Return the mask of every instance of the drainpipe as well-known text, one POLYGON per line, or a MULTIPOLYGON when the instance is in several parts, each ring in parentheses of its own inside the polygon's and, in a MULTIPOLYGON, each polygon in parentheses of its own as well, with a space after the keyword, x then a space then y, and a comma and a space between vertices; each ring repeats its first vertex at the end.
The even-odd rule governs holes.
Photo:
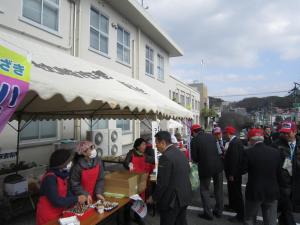
MULTIPOLYGON (((72 53, 71 51, 72 56, 78 57, 77 50, 77 38, 78 31, 77 33, 78 19, 79 19, 77 13, 79 5, 80 0, 70 0, 70 2, 72 6, 71 8, 72 14, 72 53)), ((81 119, 74 119, 74 139, 77 140, 81 140, 81 119)))

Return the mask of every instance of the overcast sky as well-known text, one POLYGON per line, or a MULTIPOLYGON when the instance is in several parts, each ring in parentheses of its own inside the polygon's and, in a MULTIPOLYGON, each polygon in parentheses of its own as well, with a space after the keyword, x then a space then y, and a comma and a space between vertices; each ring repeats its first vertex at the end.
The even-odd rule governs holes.
MULTIPOLYGON (((148 11, 156 21, 184 51, 184 57, 171 58, 171 70, 173 75, 188 82, 198 80, 207 84, 210 96, 219 96, 235 94, 245 94, 262 92, 285 91, 290 90, 293 86, 293 81, 300 82, 300 0, 294 0, 184 0, 145 0, 145 5, 149 7, 148 11)), ((223 98, 229 100, 236 100, 242 97, 223 98)), ((285 95, 285 93, 279 93, 273 95, 285 95)))

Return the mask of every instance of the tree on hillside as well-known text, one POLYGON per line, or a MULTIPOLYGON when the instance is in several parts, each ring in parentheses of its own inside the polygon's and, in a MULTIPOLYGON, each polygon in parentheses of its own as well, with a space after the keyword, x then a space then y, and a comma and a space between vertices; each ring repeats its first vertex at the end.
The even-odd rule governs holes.
POLYGON ((251 127, 254 123, 253 122, 249 117, 233 112, 225 112, 227 113, 222 113, 222 115, 219 120, 219 125, 223 130, 226 126, 230 126, 229 125, 234 127, 239 131, 243 129, 243 128, 247 128, 251 127))
POLYGON ((205 130, 208 126, 208 118, 212 117, 216 117, 217 115, 217 113, 212 109, 206 107, 201 110, 201 115, 203 119, 204 117, 205 125, 204 123, 205 130))
POLYGON ((220 98, 210 97, 209 98, 209 104, 210 108, 217 107, 219 107, 223 104, 221 103, 224 102, 224 100, 220 98))

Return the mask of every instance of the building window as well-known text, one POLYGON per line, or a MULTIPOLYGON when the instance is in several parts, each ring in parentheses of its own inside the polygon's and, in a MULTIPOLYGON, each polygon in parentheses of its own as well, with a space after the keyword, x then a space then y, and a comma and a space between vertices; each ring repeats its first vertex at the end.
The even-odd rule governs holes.
POLYGON ((146 67, 146 74, 152 76, 154 75, 154 53, 153 49, 148 46, 146 46, 146 61, 145 59, 146 67))
POLYGON ((183 106, 185 106, 185 93, 183 92, 181 92, 180 99, 180 104, 183 106))
POLYGON ((22 13, 23 17, 24 17, 34 22, 42 25, 55 31, 58 31, 59 17, 59 0, 23 0, 23 6, 22 13))
POLYGON ((189 107, 190 107, 191 102, 191 98, 190 95, 187 95, 186 100, 186 106, 189 107))
POLYGON ((195 110, 195 101, 193 97, 192 102, 192 109, 195 110))
MULTIPOLYGON (((23 141, 33 140, 37 141, 45 139, 56 139, 58 135, 57 130, 57 121, 47 121, 43 120, 45 121, 33 121, 28 124, 29 125, 25 127, 20 134, 20 140, 23 141)), ((22 124, 23 126, 25 122, 22 122, 22 124)))
POLYGON ((157 65, 158 79, 160 80, 164 80, 164 58, 160 55, 158 53, 158 57, 157 60, 158 58, 157 65))
POLYGON ((98 51, 107 55, 108 53, 108 43, 109 37, 108 39, 109 27, 109 19, 98 11, 93 8, 91 8, 90 15, 90 47, 98 51))
POLYGON ((176 96, 176 92, 174 92, 172 93, 173 97, 172 95, 172 100, 177 101, 176 96))
POLYGON ((172 92, 173 91, 169 90, 169 99, 172 99, 172 92))
POLYGON ((116 120, 116 126, 117 128, 121 128, 123 132, 123 133, 127 133, 131 132, 131 125, 130 120, 116 120))
POLYGON ((118 60, 119 60, 128 64, 130 64, 130 33, 124 30, 122 27, 118 26, 117 39, 117 56, 118 60))
POLYGON ((95 119, 94 121, 93 119, 93 128, 91 129, 108 129, 108 120, 99 119, 95 119))

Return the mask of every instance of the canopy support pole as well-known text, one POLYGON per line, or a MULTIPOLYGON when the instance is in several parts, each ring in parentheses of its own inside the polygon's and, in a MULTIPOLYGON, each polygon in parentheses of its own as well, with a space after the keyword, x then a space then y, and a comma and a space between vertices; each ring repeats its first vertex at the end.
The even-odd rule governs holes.
POLYGON ((26 103, 22 109, 16 112, 17 116, 17 124, 18 122, 17 128, 13 127, 10 123, 8 123, 11 128, 17 132, 17 144, 16 149, 17 147, 16 158, 16 174, 18 174, 19 166, 19 161, 20 143, 20 135, 21 131, 27 127, 31 122, 35 116, 32 117, 29 121, 25 123, 23 127, 21 127, 22 115, 24 111, 28 106, 34 102, 34 100, 38 97, 37 93, 28 103, 26 103))
POLYGON ((16 174, 18 174, 19 166, 19 157, 20 145, 20 141, 21 125, 21 116, 18 116, 18 121, 17 136, 17 146, 16 161, 16 174))
MULTIPOLYGON (((142 120, 140 120, 142 124, 143 123, 149 130, 152 130, 152 127, 150 126, 142 120)), ((139 116, 138 118, 137 114, 133 113, 132 114, 135 118, 139 120, 139 116)), ((145 119, 150 123, 150 120, 149 122, 148 118, 145 119)), ((145 117, 147 117, 146 114, 145 117)))
MULTIPOLYGON (((84 120, 89 127, 91 132, 92 130, 94 125, 93 122, 93 118, 97 111, 101 110, 107 103, 105 103, 102 105, 94 111, 93 112, 91 115, 90 119, 90 123, 86 122, 86 120, 84 120)), ((96 124, 99 120, 98 118, 97 121, 95 122, 96 124)))

